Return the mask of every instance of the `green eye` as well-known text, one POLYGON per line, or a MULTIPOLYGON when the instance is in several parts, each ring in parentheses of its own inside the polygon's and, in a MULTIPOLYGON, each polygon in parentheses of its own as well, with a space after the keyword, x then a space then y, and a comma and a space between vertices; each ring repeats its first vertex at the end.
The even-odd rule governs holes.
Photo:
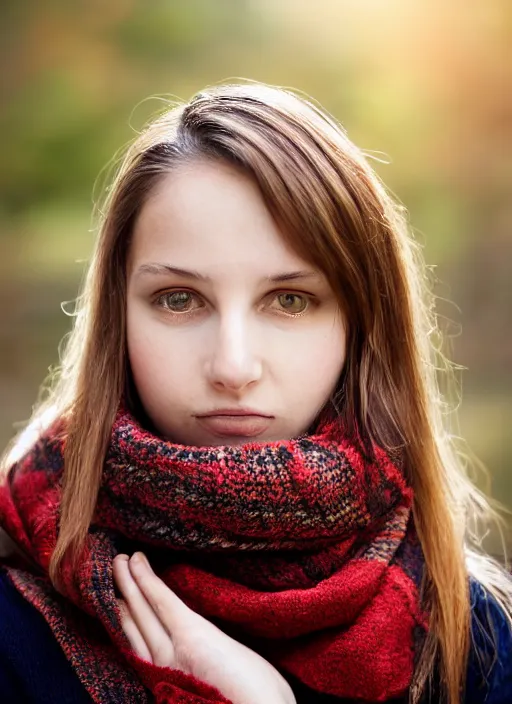
POLYGON ((187 291, 175 291, 164 294, 159 299, 159 301, 164 308, 173 312, 188 312, 190 304, 192 300, 192 294, 187 291))
POLYGON ((281 307, 288 312, 294 314, 302 313, 307 307, 308 303, 304 297, 297 294, 291 293, 282 293, 277 296, 278 301, 281 307))

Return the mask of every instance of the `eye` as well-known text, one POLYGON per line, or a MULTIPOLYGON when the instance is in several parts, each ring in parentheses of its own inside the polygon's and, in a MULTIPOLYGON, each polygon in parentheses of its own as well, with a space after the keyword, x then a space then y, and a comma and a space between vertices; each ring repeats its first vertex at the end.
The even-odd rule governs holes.
POLYGON ((181 313, 187 313, 194 309, 192 306, 195 296, 192 292, 184 290, 176 290, 174 291, 167 292, 157 297, 157 304, 167 311, 178 314, 181 313))
POLYGON ((305 296, 290 292, 277 294, 276 299, 280 307, 288 313, 295 315, 301 314, 307 309, 309 302, 305 296))

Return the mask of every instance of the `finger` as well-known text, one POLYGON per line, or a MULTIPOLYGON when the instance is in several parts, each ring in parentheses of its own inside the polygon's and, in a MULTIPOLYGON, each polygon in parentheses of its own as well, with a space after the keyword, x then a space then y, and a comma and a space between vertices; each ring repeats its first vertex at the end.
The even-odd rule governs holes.
POLYGON ((127 556, 117 556, 114 561, 114 575, 117 584, 123 596, 129 612, 134 622, 143 638, 150 653, 152 662, 156 665, 170 667, 174 661, 174 649, 170 635, 138 586, 130 572, 127 556))
POLYGON ((198 617, 153 571, 147 559, 143 553, 138 552, 133 555, 128 563, 130 571, 142 593, 145 597, 172 638, 173 634, 177 635, 181 629, 190 627, 190 619, 198 617))
POLYGON ((150 651, 128 608, 123 600, 119 599, 117 601, 121 616, 121 625, 135 653, 142 659, 152 663, 153 661, 150 651))

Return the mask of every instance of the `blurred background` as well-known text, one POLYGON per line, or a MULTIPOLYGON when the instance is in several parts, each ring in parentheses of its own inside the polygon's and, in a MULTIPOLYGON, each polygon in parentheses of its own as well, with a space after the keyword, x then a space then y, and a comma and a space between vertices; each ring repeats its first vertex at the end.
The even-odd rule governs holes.
MULTIPOLYGON (((94 238, 91 216, 93 202, 100 194, 104 167, 162 105, 160 97, 188 98, 206 85, 241 77, 299 89, 322 103, 347 129, 350 137, 363 149, 373 151, 387 163, 373 163, 383 180, 409 211, 411 225, 437 275, 436 291, 450 355, 462 370, 461 430, 471 448, 489 468, 490 482, 478 481, 499 500, 512 508, 512 2, 506 0, 236 0, 3 0, 0 11, 0 444, 5 445, 18 423, 27 419, 49 366, 58 363, 57 346, 71 323, 59 306, 75 297, 94 238)), ((511 529, 505 534, 512 550, 511 529)), ((496 540, 490 549, 500 551, 496 540)))

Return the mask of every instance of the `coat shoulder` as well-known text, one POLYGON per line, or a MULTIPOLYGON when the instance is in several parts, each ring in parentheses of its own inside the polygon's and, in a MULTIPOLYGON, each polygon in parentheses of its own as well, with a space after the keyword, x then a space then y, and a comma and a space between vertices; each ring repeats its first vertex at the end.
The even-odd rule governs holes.
POLYGON ((470 584, 471 602, 471 644, 466 691, 465 704, 512 704, 512 629, 511 620, 503 610, 494 597, 477 581, 472 579, 470 584))
POLYGON ((0 565, 0 688, 2 704, 18 704, 25 701, 40 704, 50 704, 56 701, 68 704, 88 704, 92 701, 80 682, 41 614, 22 597, 11 582, 6 572, 0 565))

